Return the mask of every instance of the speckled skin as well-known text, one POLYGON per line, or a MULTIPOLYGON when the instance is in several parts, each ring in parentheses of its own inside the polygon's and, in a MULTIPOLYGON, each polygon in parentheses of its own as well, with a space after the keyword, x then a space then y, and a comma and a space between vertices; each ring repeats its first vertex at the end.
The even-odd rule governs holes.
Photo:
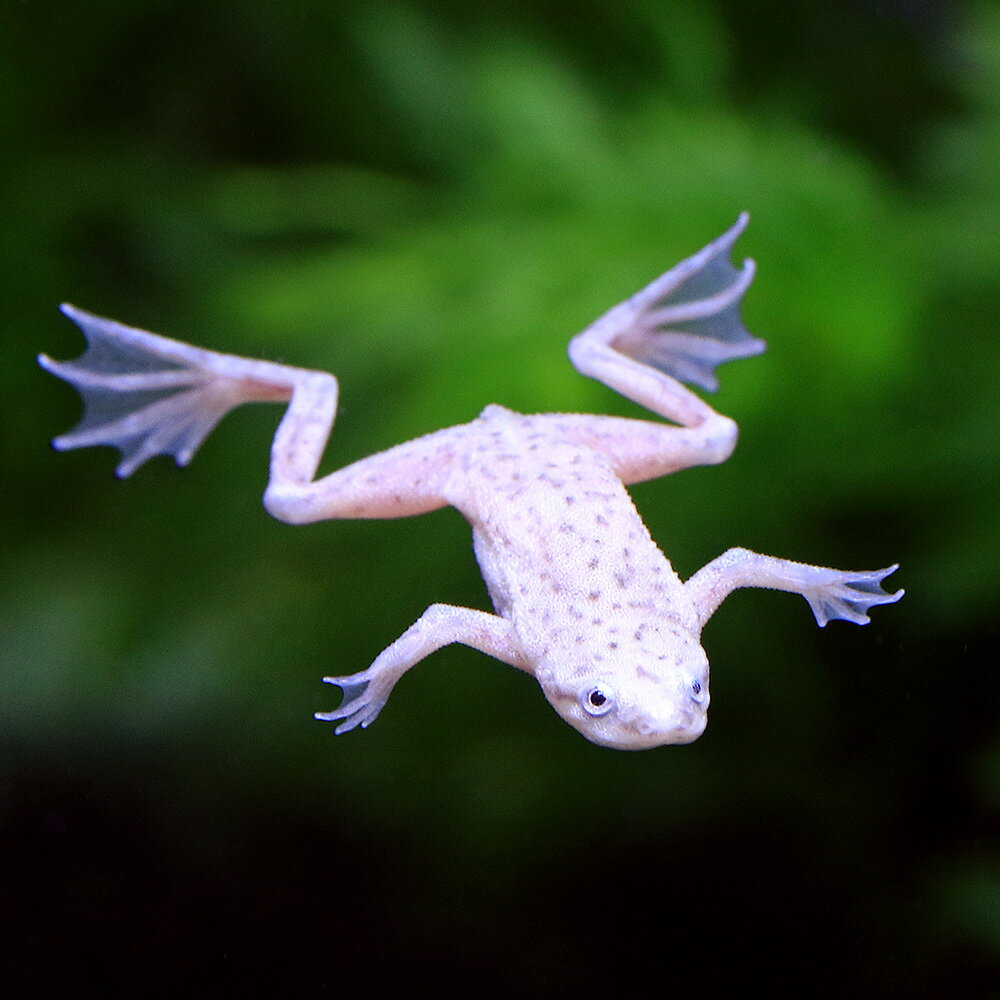
POLYGON ((758 354, 765 346, 742 327, 738 306, 754 274, 752 261, 733 269, 727 255, 747 221, 744 215, 727 233, 603 316, 569 343, 574 366, 673 423, 583 414, 520 414, 492 404, 470 423, 433 432, 314 480, 336 414, 338 387, 333 375, 208 351, 63 306, 87 337, 88 350, 73 363, 40 358, 42 366, 77 387, 85 403, 84 419, 73 431, 53 441, 59 449, 109 443, 123 452, 118 474, 126 477, 155 454, 171 454, 184 466, 224 414, 246 402, 288 402, 273 443, 265 506, 272 515, 292 525, 332 518, 389 518, 418 514, 452 504, 472 526, 474 549, 496 613, 436 603, 359 674, 325 679, 344 690, 341 705, 316 717, 338 722, 338 734, 374 721, 401 675, 446 643, 461 642, 533 675, 557 712, 592 742, 623 750, 691 742, 704 731, 709 700, 708 661, 699 641, 703 626, 728 593, 739 587, 769 587, 804 595, 821 626, 834 617, 866 624, 868 608, 900 599, 880 586, 893 569, 842 572, 730 548, 683 584, 651 538, 624 486, 727 458, 736 443, 736 425, 681 384, 683 380, 712 390, 717 363, 758 354))
POLYGON ((699 620, 679 578, 653 541, 607 456, 574 439, 572 423, 557 415, 523 416, 493 405, 485 411, 475 429, 476 439, 447 488, 448 498, 472 523, 475 552, 497 613, 513 625, 525 660, 550 702, 563 717, 595 742, 618 746, 690 741, 704 730, 708 700, 708 662, 697 641, 699 620), (615 700, 615 710, 596 716, 584 709, 585 695, 594 689, 615 700))

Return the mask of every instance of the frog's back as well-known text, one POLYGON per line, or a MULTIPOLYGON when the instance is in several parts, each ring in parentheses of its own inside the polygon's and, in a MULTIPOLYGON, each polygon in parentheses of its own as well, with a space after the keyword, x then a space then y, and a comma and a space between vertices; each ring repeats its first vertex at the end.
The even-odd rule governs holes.
POLYGON ((476 440, 449 486, 449 499, 473 525, 476 554, 497 612, 514 621, 524 641, 533 633, 545 644, 566 630, 576 631, 631 617, 683 619, 684 598, 680 581, 648 533, 629 496, 604 455, 571 438, 558 414, 526 415, 490 406, 476 423, 476 440))

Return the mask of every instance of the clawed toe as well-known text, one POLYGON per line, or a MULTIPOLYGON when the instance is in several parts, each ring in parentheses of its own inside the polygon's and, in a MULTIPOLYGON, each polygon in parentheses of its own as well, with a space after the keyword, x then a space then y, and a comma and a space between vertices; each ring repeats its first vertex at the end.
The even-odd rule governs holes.
POLYGON ((898 568, 898 563, 882 570, 872 571, 847 572, 821 586, 803 592, 821 628, 834 619, 844 620, 857 624, 867 624, 871 621, 868 612, 871 607, 897 602, 905 593, 901 589, 892 594, 883 589, 882 582, 898 568))
POLYGON ((371 688, 371 680, 361 675, 353 675, 345 677, 325 677, 324 682, 340 687, 344 695, 339 706, 331 711, 314 713, 314 718, 320 721, 335 721, 342 720, 335 730, 335 735, 341 735, 357 727, 366 728, 374 721, 387 700, 388 694, 379 697, 371 688))

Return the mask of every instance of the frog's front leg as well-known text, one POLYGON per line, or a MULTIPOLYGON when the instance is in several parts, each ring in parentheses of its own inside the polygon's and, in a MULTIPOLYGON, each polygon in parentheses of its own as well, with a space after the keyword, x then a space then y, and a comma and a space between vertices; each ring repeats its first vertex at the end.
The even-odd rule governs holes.
POLYGON ((321 721, 341 721, 335 731, 339 735, 360 726, 366 727, 373 722, 386 702, 394 686, 406 671, 436 650, 451 643, 462 643, 528 672, 532 669, 511 623, 504 618, 478 610, 436 603, 429 607, 419 619, 377 657, 370 667, 354 675, 324 678, 325 682, 338 686, 344 691, 341 704, 335 710, 314 714, 321 721))
POLYGON ((684 586, 696 610, 700 626, 704 625, 728 594, 737 588, 752 587, 775 589, 801 594, 808 602, 821 628, 835 618, 863 625, 869 622, 867 611, 874 606, 898 601, 904 594, 903 590, 888 594, 881 586, 883 580, 897 569, 898 565, 875 571, 844 571, 805 564, 763 555, 741 548, 733 548, 724 553, 693 575, 684 586))

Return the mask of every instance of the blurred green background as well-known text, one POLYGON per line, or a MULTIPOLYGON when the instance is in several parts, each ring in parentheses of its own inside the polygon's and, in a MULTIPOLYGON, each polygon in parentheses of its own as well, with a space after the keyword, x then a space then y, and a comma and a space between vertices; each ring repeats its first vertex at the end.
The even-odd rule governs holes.
POLYGON ((435 987, 440 995, 597 995, 758 988, 815 995, 993 996, 1000 983, 1000 685, 996 665, 1000 524, 998 292, 1000 269, 1000 12, 995 4, 896 0, 830 3, 467 2, 51 2, 0 5, 2 395, 6 408, 0 693, 0 996, 343 993, 435 987), (440 651, 406 678, 373 728, 339 739, 310 715, 336 703, 319 678, 361 669, 433 601, 489 607, 463 520, 451 509, 412 520, 281 526, 259 507, 276 407, 231 415, 182 474, 161 458, 120 484, 107 449, 55 454, 46 443, 78 419, 76 394, 35 367, 35 352, 73 358, 83 339, 55 310, 61 300, 197 344, 336 372, 343 402, 324 469, 476 414, 484 404, 638 415, 636 407, 572 371, 564 344, 597 315, 724 230, 746 208, 753 221, 736 249, 760 264, 743 316, 769 352, 725 367, 714 405, 740 422, 742 442, 730 462, 634 488, 647 525, 684 577, 732 544, 826 565, 871 569, 899 560, 904 602, 875 610, 871 626, 817 629, 802 599, 756 590, 733 595, 705 631, 714 670, 710 728, 696 745, 628 755, 591 746, 556 717, 531 679, 461 646, 440 651))

